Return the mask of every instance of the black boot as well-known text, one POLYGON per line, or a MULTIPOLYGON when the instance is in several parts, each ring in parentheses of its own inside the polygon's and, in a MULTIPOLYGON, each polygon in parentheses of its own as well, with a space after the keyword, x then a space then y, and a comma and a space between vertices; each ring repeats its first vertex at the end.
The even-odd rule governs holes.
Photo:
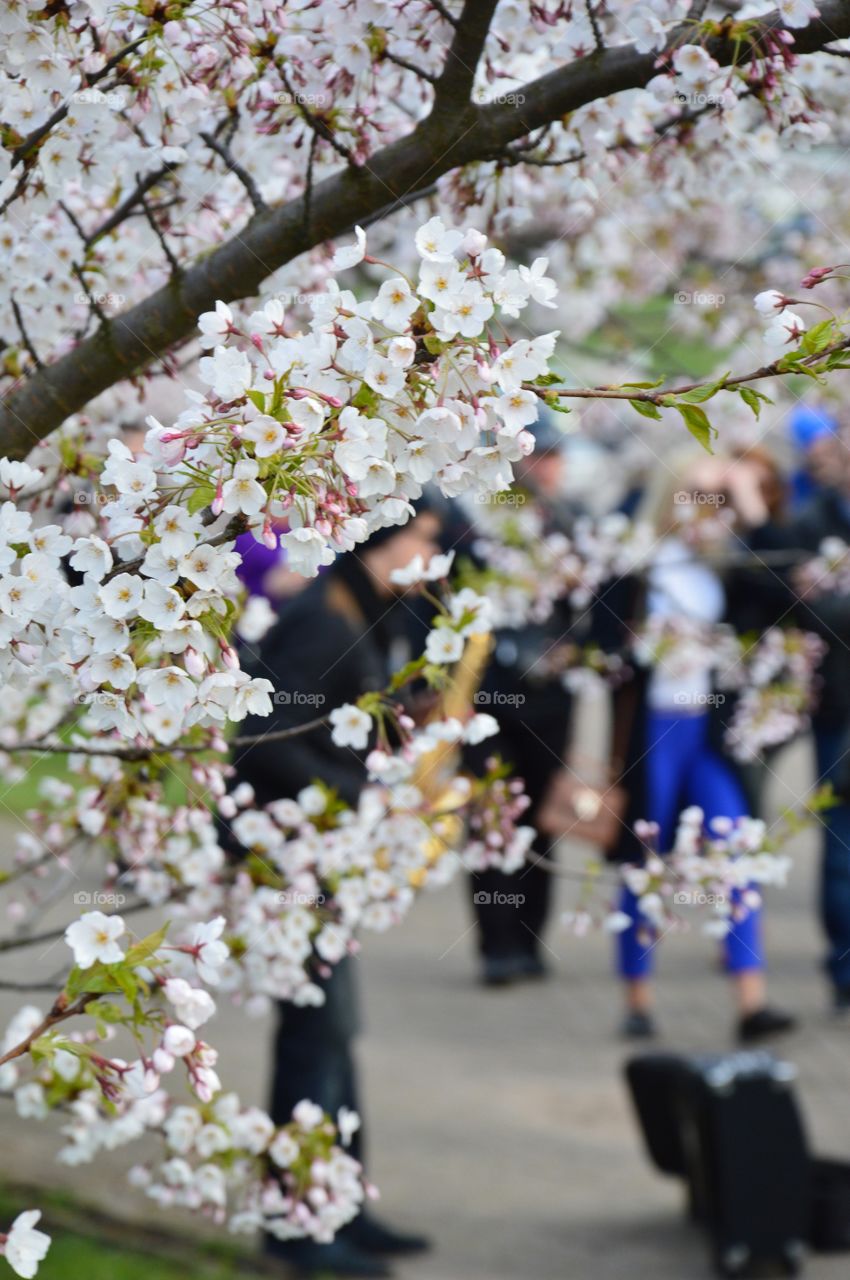
POLYGON ((498 987, 511 985, 520 980, 525 976, 523 956, 519 953, 505 955, 485 956, 482 963, 481 980, 482 985, 489 987, 498 987))
POLYGON ((743 1043, 754 1043, 773 1036, 786 1033, 795 1029, 796 1021, 794 1017, 782 1010, 766 1006, 740 1019, 738 1026, 738 1038, 743 1043))
POLYGON ((355 1220, 343 1229, 342 1238, 353 1243, 357 1248, 373 1254, 411 1254, 425 1251, 431 1247, 428 1239, 424 1236, 399 1232, 385 1225, 380 1220, 363 1211, 355 1220))
POLYGON ((265 1250, 267 1255, 280 1260, 297 1275, 324 1277, 332 1276, 387 1277, 393 1274, 385 1261, 375 1255, 368 1253, 343 1237, 338 1236, 331 1243, 320 1244, 312 1240, 300 1239, 280 1241, 267 1236, 265 1250))

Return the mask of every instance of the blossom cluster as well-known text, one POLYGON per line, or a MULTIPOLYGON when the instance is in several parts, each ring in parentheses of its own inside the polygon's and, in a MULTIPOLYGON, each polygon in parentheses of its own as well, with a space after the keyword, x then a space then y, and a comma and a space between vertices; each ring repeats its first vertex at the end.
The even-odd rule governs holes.
MULTIPOLYGON (((763 821, 749 817, 735 819, 719 816, 706 823, 702 809, 693 805, 681 813, 671 850, 659 849, 659 829, 656 823, 641 821, 635 824, 635 834, 641 845, 641 858, 618 867, 617 882, 635 894, 642 929, 667 932, 689 929, 690 919, 680 908, 696 907, 703 918, 702 931, 712 938, 724 938, 733 924, 761 905, 761 886, 785 884, 791 860, 780 852, 782 833, 771 838, 763 821)), ((592 899, 599 885, 588 882, 581 906, 565 915, 562 922, 572 932, 581 937, 597 923, 609 933, 618 933, 632 926, 632 917, 615 905, 595 914, 592 899)))
POLYGON ((803 562, 796 570, 795 580, 798 591, 802 598, 815 600, 827 593, 842 595, 850 594, 850 547, 839 537, 830 537, 822 540, 816 555, 803 562))
MULTIPOLYGON (((216 982, 229 953, 221 938, 223 919, 195 929, 191 947, 171 946, 163 930, 124 949, 127 926, 122 916, 88 911, 65 930, 76 963, 48 1018, 35 1006, 23 1006, 6 1029, 0 1055, 0 1086, 13 1094, 19 1115, 38 1121, 57 1109, 65 1118, 60 1160, 74 1166, 149 1134, 158 1135, 166 1147, 166 1159, 156 1168, 135 1166, 130 1180, 163 1207, 186 1207, 240 1231, 263 1229, 282 1238, 307 1235, 324 1242, 357 1213, 368 1190, 359 1164, 344 1149, 360 1122, 356 1114, 343 1110, 334 1122, 307 1099, 298 1104, 288 1124, 276 1125, 257 1107, 244 1107, 236 1095, 223 1093, 215 1068, 217 1053, 198 1033, 216 1010, 205 984, 216 982), (163 1082, 179 1069, 194 1100, 179 1103, 163 1082), (58 1025, 83 1011, 91 1023, 83 1030, 58 1025), (129 1060, 121 1054, 121 1037, 134 1049, 129 1060)), ((15 1259, 47 1249, 47 1238, 27 1235, 37 1216, 18 1225, 19 1240, 10 1232, 5 1254, 20 1275, 35 1274, 18 1268, 15 1259)))
POLYGON ((566 601, 578 610, 585 610, 606 582, 633 573, 645 564, 653 539, 650 527, 615 512, 599 519, 579 515, 570 521, 567 529, 549 530, 545 513, 533 499, 525 501, 521 490, 512 492, 512 503, 493 501, 468 504, 467 509, 474 525, 471 549, 475 564, 465 566, 462 580, 486 591, 494 627, 515 627, 546 620, 558 602, 566 601))
POLYGON ((807 728, 817 695, 818 670, 827 650, 826 642, 815 633, 792 628, 768 628, 752 645, 743 639, 740 661, 729 675, 727 687, 737 688, 738 694, 732 716, 725 729, 725 740, 732 755, 743 763, 762 757, 766 751, 787 741, 807 728))

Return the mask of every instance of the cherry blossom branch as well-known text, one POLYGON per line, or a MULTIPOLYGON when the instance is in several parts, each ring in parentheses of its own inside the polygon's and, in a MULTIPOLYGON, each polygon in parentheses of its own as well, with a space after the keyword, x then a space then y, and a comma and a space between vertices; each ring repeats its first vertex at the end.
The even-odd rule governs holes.
POLYGON ((5 1064, 28 1053, 33 1043, 54 1026, 85 1011, 86 1006, 97 997, 94 993, 86 993, 70 1006, 63 992, 56 1000, 51 1010, 41 1022, 17 1045, 0 1056, 0 1067, 5 1064))
MULTIPOLYGON (((305 195, 257 213, 227 241, 184 272, 180 282, 170 282, 125 312, 104 321, 95 333, 53 363, 36 372, 9 395, 0 410, 0 439, 8 456, 24 457, 31 447, 100 392, 133 375, 192 333, 199 314, 214 307, 216 301, 255 296, 262 281, 296 256, 366 220, 387 206, 388 193, 397 204, 410 202, 450 170, 480 160, 590 102, 648 83, 657 73, 657 54, 639 52, 633 45, 617 46, 557 69, 525 85, 512 101, 482 106, 458 100, 460 83, 469 81, 470 50, 481 38, 481 14, 493 9, 489 0, 470 19, 455 48, 451 70, 444 71, 442 100, 411 133, 376 152, 365 166, 348 166, 317 185, 310 196, 310 223, 305 223, 305 195)), ((850 5, 842 0, 822 0, 819 17, 794 33, 794 51, 809 54, 850 35, 850 5)), ((705 41, 706 52, 722 66, 747 63, 765 40, 785 29, 778 10, 750 24, 751 43, 743 46, 723 31, 705 41)))
MULTIPOLYGON (((584 399, 619 399, 643 402, 663 407, 665 400, 713 385, 719 390, 728 390, 757 381, 782 375, 789 370, 782 367, 787 356, 782 357, 749 373, 720 379, 714 384, 710 380, 688 383, 672 388, 649 389, 625 385, 603 385, 587 388, 548 388, 555 391, 558 397, 584 399)), ((850 349, 850 337, 844 337, 816 353, 802 357, 798 363, 810 367, 830 355, 850 349)))
MULTIPOLYGON (((157 756, 177 754, 183 756, 217 751, 216 746, 210 743, 170 744, 155 744, 149 747, 141 747, 113 745, 84 745, 35 740, 27 742, 2 746, 0 750, 6 754, 25 753, 56 754, 90 756, 101 756, 130 761, 140 761, 157 756)), ((302 724, 254 735, 243 735, 227 741, 227 750, 235 749, 290 739, 326 725, 329 717, 321 716, 302 724)))
MULTIPOLYGON (((48 119, 29 133, 15 148, 12 153, 12 168, 26 160, 29 155, 44 139, 58 123, 65 119, 70 108, 70 104, 66 102, 57 108, 48 119)), ((143 45, 149 37, 147 32, 124 46, 107 60, 102 68, 84 77, 83 89, 93 87, 101 81, 127 57, 143 45)))
MULTIPOLYGON (((217 547, 234 540, 247 529, 247 523, 243 515, 235 515, 221 532, 203 542, 199 546, 217 547)), ((103 583, 106 583, 119 574, 137 572, 143 563, 145 557, 141 556, 133 560, 124 562, 119 561, 113 567, 103 578, 103 583)), ((209 511, 209 519, 204 522, 210 524, 216 517, 209 511)))

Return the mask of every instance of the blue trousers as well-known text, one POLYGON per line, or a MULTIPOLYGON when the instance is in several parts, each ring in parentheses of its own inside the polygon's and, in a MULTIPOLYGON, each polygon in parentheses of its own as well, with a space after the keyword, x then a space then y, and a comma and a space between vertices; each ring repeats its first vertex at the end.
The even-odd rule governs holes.
MULTIPOLYGON (((829 944, 826 960, 827 971, 835 987, 850 987, 850 806, 841 803, 823 814, 824 829, 820 895, 820 916, 829 944)), ((815 730, 815 744, 818 776, 821 781, 829 781, 841 762, 848 743, 843 730, 815 730)))
MULTIPOLYGON (((662 854, 671 850, 680 811, 690 805, 697 805, 704 810, 706 822, 720 816, 735 818, 747 815, 747 805, 742 789, 732 768, 708 743, 708 714, 686 715, 648 710, 647 717, 646 756, 644 762, 646 774, 646 818, 659 824, 659 848, 662 854)), ((633 921, 629 927, 617 935, 618 971, 622 978, 636 979, 650 976, 653 970, 656 936, 652 925, 641 915, 636 896, 624 885, 619 906, 633 921)), ((751 910, 739 921, 734 922, 724 941, 727 970, 732 973, 764 968, 760 912, 751 910)), ((848 902, 850 906, 850 866, 848 862, 848 902)))

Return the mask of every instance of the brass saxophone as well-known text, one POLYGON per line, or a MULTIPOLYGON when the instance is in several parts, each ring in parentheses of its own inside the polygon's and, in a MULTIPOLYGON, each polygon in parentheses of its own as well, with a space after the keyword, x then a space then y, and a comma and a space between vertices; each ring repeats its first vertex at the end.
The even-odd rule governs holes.
MULTIPOLYGON (((467 794, 451 784, 451 778, 456 772, 460 757, 460 745, 452 742, 440 742, 417 762, 411 780, 437 814, 432 826, 432 835, 427 848, 428 865, 432 864, 458 844, 463 832, 463 820, 456 811, 466 802, 467 794)), ((455 717, 462 721, 474 706, 474 699, 483 679, 494 641, 489 632, 469 636, 460 659, 453 668, 450 680, 429 719, 434 720, 455 717)), ((426 868, 411 873, 411 883, 417 888, 427 873, 426 868)))

